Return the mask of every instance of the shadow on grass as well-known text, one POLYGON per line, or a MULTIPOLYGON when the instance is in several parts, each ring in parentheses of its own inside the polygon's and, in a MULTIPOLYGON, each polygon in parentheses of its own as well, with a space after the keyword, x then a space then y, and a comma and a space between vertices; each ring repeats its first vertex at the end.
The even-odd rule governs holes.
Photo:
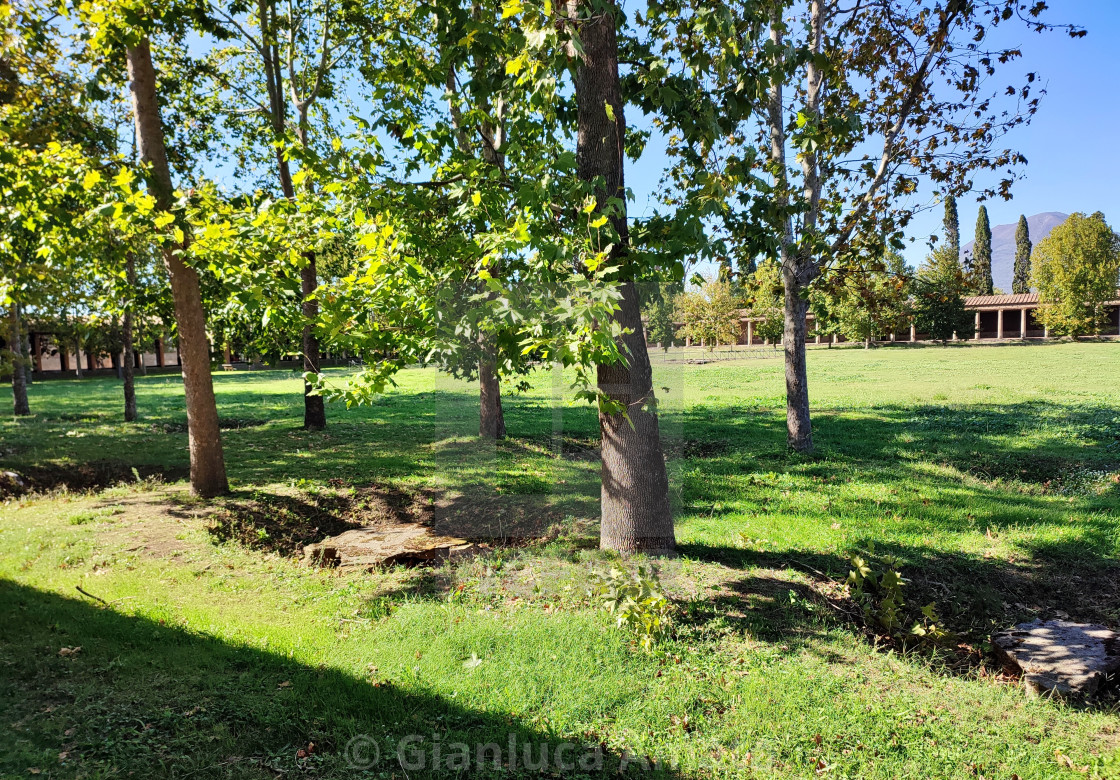
MULTIPOLYGON (((875 540, 872 554, 866 541, 855 543, 841 555, 802 550, 762 551, 699 544, 683 545, 680 554, 749 572, 731 583, 731 592, 692 608, 697 621, 732 618, 737 627, 767 641, 804 641, 820 631, 820 616, 807 603, 831 600, 851 569, 850 556, 858 554, 870 561, 874 572, 885 571, 888 556, 897 559, 903 576, 906 626, 920 617, 920 607, 935 603, 944 627, 963 640, 982 648, 992 633, 1032 620, 1057 618, 1120 627, 1120 561, 1103 554, 1087 554, 1081 543, 1039 545, 1030 560, 1017 563, 875 540), (793 570, 808 576, 819 588, 813 589, 766 576, 767 571, 793 570), (822 598, 819 585, 835 593, 822 598)), ((854 605, 832 612, 830 617, 857 630, 866 629, 854 605)), ((1118 680, 1097 703, 1108 708, 1117 708, 1118 680)), ((968 670, 969 663, 946 666, 943 671, 968 670)))
POLYGON ((503 713, 474 711, 442 697, 399 687, 391 681, 361 679, 334 669, 309 666, 269 652, 231 644, 155 620, 124 615, 105 608, 0 580, 0 602, 6 619, 0 623, 0 709, 9 732, 0 755, 0 770, 17 777, 30 773, 57 776, 273 777, 289 773, 342 778, 385 776, 430 777, 541 776, 541 770, 525 760, 540 761, 542 747, 547 746, 549 769, 558 769, 556 746, 569 741, 560 775, 572 777, 614 776, 620 760, 552 733, 545 733, 503 713), (469 746, 468 767, 450 770, 445 761, 462 759, 453 742, 469 746), (492 747, 479 763, 475 745, 496 745, 505 766, 494 768, 492 747), (60 655, 61 648, 82 648, 71 656, 60 655), (416 734, 398 757, 400 741, 416 734), (435 766, 434 744, 439 744, 441 766, 435 766), (373 744, 381 759, 372 761, 373 744))

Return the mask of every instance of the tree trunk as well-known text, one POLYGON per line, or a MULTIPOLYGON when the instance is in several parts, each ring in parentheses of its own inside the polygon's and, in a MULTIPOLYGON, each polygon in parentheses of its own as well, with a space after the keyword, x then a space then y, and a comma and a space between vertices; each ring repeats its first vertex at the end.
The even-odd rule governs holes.
MULTIPOLYGON (((124 418, 126 422, 135 422, 138 418, 135 391, 133 321, 131 306, 127 306, 123 318, 122 332, 123 348, 123 357, 121 364, 124 398, 124 418)), ((136 280, 134 257, 129 253, 126 263, 126 271, 129 290, 135 290, 136 280)))
POLYGON ((25 330, 22 335, 21 348, 21 353, 24 359, 24 377, 26 385, 29 387, 33 384, 34 378, 34 355, 33 346, 37 346, 37 344, 33 345, 30 330, 25 330))
POLYGON ((75 372, 78 379, 83 378, 82 361, 82 356, 83 352, 82 347, 82 339, 80 333, 75 336, 75 372))
MULTIPOLYGON (((173 247, 168 244, 163 253, 171 284, 179 336, 188 426, 192 492, 207 497, 229 492, 211 372, 209 343, 197 271, 185 264, 173 247)), ((139 156, 150 168, 149 186, 160 210, 170 210, 173 190, 156 93, 156 78, 148 42, 145 38, 138 45, 127 48, 127 63, 139 156)))
POLYGON ((675 543, 665 462, 659 439, 659 426, 652 384, 652 371, 644 337, 637 291, 627 259, 628 233, 625 209, 624 150, 625 123, 618 70, 618 52, 615 15, 619 12, 612 0, 602 4, 579 0, 569 0, 569 17, 582 19, 578 33, 584 49, 574 77, 578 116, 577 161, 579 177, 588 183, 600 178, 605 185, 595 193, 599 210, 605 208, 608 198, 618 198, 622 204, 610 216, 617 235, 612 259, 619 263, 622 298, 614 321, 627 331, 620 344, 625 363, 598 365, 597 380, 600 392, 626 409, 626 414, 600 411, 601 449, 601 547, 627 553, 667 554, 673 551, 675 543))
POLYGON ((806 365, 806 324, 807 302, 801 295, 800 286, 788 271, 786 277, 784 301, 784 331, 783 344, 787 399, 787 441, 790 449, 803 453, 811 453, 813 448, 806 365))
POLYGON ((495 440, 505 438, 506 430, 501 400, 499 379, 495 369, 495 363, 492 357, 486 353, 486 347, 484 343, 484 355, 479 361, 480 408, 480 425, 479 434, 482 438, 495 440))
POLYGON ((22 341, 22 327, 19 304, 13 301, 9 309, 9 349, 12 355, 12 377, 13 411, 15 416, 29 416, 30 412, 27 389, 26 376, 21 347, 22 341))
MULTIPOLYGON (((306 253, 308 264, 301 272, 301 285, 303 297, 302 310, 305 320, 302 341, 304 372, 319 374, 320 360, 319 342, 314 332, 313 325, 318 315, 318 302, 311 297, 317 287, 317 276, 315 253, 306 253)), ((325 406, 323 396, 311 394, 311 385, 305 381, 304 390, 305 413, 304 428, 308 430, 322 430, 326 425, 325 406)))

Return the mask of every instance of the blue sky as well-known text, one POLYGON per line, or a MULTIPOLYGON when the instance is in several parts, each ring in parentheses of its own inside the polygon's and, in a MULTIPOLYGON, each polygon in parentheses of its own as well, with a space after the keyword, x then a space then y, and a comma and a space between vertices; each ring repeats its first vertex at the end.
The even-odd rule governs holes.
MULTIPOLYGON (((1003 145, 1020 151, 1030 163, 1024 168, 1025 178, 1014 185, 1012 201, 994 200, 986 202, 992 225, 1016 222, 1020 214, 1031 215, 1042 212, 1102 211, 1115 229, 1120 227, 1120 101, 1116 97, 1113 77, 1120 38, 1120 0, 1052 0, 1049 21, 1074 23, 1087 29, 1087 36, 1075 40, 1060 32, 1032 33, 1022 27, 1008 28, 999 41, 1019 45, 1025 55, 1014 68, 1016 72, 1036 71, 1047 92, 1031 125, 1015 129, 1003 145)), ((635 196, 631 212, 638 217, 652 208, 651 196, 656 190, 665 159, 659 148, 651 148, 627 170, 627 181, 635 196)), ((920 263, 927 251, 925 236, 941 232, 941 206, 916 216, 908 232, 918 240, 904 253, 911 264, 920 263)), ((979 203, 966 195, 958 201, 963 244, 971 239, 979 203)), ((641 124, 640 116, 629 116, 631 123, 641 124)), ((987 183, 994 184, 1000 177, 992 175, 987 183)))

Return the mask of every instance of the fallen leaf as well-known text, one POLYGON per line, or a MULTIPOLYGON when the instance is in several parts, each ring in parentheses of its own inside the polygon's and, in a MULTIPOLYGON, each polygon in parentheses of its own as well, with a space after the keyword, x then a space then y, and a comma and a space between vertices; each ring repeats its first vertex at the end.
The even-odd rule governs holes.
POLYGON ((293 684, 289 681, 284 681, 278 684, 278 688, 290 688, 293 684))
POLYGON ((83 649, 79 646, 75 647, 64 647, 60 649, 58 655, 62 657, 71 657, 76 655, 83 649))

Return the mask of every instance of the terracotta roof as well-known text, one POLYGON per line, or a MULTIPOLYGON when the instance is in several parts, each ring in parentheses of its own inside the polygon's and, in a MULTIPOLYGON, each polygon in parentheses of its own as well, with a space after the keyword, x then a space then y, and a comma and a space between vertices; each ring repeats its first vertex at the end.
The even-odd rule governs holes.
POLYGON ((973 296, 965 298, 965 303, 966 307, 1001 305, 1037 304, 1039 301, 1039 297, 1037 293, 1029 293, 1025 294, 996 295, 978 296, 973 296))

